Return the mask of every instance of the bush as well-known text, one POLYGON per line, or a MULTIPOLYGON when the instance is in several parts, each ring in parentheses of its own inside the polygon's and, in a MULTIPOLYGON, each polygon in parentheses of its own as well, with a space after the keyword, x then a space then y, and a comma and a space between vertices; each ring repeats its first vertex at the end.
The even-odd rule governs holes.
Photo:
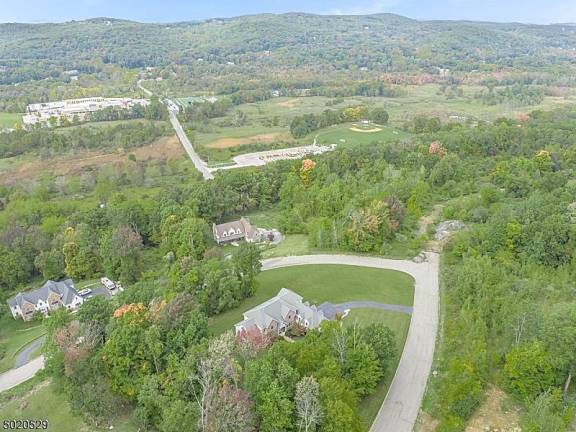
POLYGON ((542 392, 547 390, 554 385, 555 377, 555 373, 552 363, 552 358, 540 342, 523 343, 515 347, 507 353, 504 368, 509 388, 518 396, 523 399, 532 400, 538 396, 542 392))

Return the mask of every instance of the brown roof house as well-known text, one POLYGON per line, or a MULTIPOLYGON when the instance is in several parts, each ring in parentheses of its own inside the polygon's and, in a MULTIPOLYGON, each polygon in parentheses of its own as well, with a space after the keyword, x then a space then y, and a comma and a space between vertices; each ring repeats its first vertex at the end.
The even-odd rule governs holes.
POLYGON ((213 224, 213 233, 214 239, 218 244, 237 241, 244 240, 250 243, 259 241, 260 239, 259 231, 255 226, 251 225, 248 219, 242 217, 240 220, 217 225, 218 224, 213 224))
POLYGON ((46 315, 51 311, 63 307, 69 310, 76 310, 85 300, 76 292, 72 279, 68 279, 60 282, 48 281, 40 288, 23 293, 19 293, 15 296, 8 299, 7 302, 14 318, 21 318, 26 321, 31 320, 36 311, 46 315))
POLYGON ((322 321, 327 319, 322 311, 315 306, 303 301, 301 296, 286 288, 282 288, 276 296, 269 300, 244 313, 244 320, 235 325, 235 332, 238 337, 245 332, 253 331, 256 329, 263 333, 268 333, 276 336, 284 334, 295 322, 307 329, 311 329, 319 327, 322 321))

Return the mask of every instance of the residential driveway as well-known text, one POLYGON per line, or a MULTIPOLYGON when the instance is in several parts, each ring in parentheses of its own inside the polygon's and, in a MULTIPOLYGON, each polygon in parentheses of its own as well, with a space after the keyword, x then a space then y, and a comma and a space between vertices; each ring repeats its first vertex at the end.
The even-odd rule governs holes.
POLYGON ((18 368, 25 365, 30 361, 30 357, 33 352, 43 344, 45 340, 45 336, 36 339, 32 342, 23 348, 17 355, 14 368, 18 368))
POLYGON ((411 261, 380 259, 382 258, 339 255, 320 255, 294 256, 264 260, 262 270, 268 270, 284 267, 315 264, 325 264, 348 265, 396 270, 404 272, 412 276, 415 281, 415 288, 412 318, 402 356, 386 398, 369 432, 411 432, 415 424, 427 383, 433 359, 438 324, 439 308, 439 256, 434 253, 427 253, 427 262, 417 264, 411 261))
POLYGON ((34 359, 28 363, 18 368, 12 369, 7 372, 0 375, 0 393, 16 386, 32 378, 38 371, 44 367, 44 355, 34 359))
POLYGON ((351 309, 378 309, 395 312, 404 313, 411 315, 413 310, 414 309, 410 306, 378 303, 370 301, 353 301, 340 304, 334 304, 327 302, 320 305, 318 309, 323 312, 325 317, 332 320, 338 313, 342 313, 346 310, 351 309))

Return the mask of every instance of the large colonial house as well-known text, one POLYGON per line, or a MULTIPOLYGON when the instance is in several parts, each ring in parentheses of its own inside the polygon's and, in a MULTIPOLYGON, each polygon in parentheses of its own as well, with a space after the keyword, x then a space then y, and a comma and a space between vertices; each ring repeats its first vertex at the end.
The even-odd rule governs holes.
POLYGON ((240 220, 217 225, 218 224, 213 224, 213 233, 214 239, 218 244, 243 240, 251 243, 259 240, 259 231, 255 226, 251 225, 248 219, 242 217, 240 220))
POLYGON ((61 282, 48 281, 40 288, 30 291, 18 294, 7 301, 14 318, 21 318, 26 321, 31 320, 34 314, 37 312, 47 315, 50 311, 63 307, 69 310, 75 310, 82 304, 84 300, 76 291, 72 280, 69 279, 61 282))
POLYGON ((256 329, 263 333, 266 332, 273 335, 283 335, 295 322, 307 329, 317 328, 326 318, 323 312, 314 305, 304 302, 301 296, 283 287, 275 297, 244 313, 244 320, 235 325, 235 332, 237 336, 253 331, 256 329))

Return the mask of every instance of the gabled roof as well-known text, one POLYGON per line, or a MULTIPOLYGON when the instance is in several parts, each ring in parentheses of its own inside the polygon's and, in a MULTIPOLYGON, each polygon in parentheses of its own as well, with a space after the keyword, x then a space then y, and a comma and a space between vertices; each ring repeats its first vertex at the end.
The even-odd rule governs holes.
POLYGON ((256 227, 252 226, 249 221, 245 218, 241 218, 240 220, 219 224, 213 224, 213 232, 216 239, 222 239, 231 240, 245 238, 250 239, 254 238, 257 231, 256 227))
POLYGON ((73 281, 70 279, 57 282, 49 280, 40 288, 22 293, 19 293, 15 296, 8 299, 8 304, 12 307, 17 305, 21 307, 27 302, 37 306, 38 301, 41 300, 47 302, 48 298, 51 293, 57 294, 65 305, 72 303, 73 299, 78 295, 74 287, 73 281))
POLYGON ((289 312, 295 312, 303 318, 308 321, 311 327, 317 327, 325 318, 323 312, 317 309, 314 305, 310 306, 308 302, 303 302, 301 296, 283 287, 276 296, 257 306, 244 313, 244 320, 236 325, 244 327, 246 329, 255 325, 262 330, 268 328, 272 320, 276 321, 280 324, 284 323, 285 318, 289 312))

